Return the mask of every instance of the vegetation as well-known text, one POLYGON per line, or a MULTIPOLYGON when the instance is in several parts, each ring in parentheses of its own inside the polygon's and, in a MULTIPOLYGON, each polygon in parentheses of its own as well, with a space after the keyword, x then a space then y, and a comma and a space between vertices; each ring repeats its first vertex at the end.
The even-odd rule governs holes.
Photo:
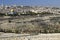
POLYGON ((0 16, 5 16, 5 14, 4 13, 0 13, 0 16))
MULTIPOLYGON (((23 23, 22 25, 21 23, 16 23, 16 25, 14 25, 14 23, 10 24, 11 22, 8 23, 7 24, 5 24, 6 26, 1 26, 1 28, 0 28, 0 32, 8 32, 8 33, 34 33, 37 34, 37 33, 60 33, 60 25, 42 24, 42 23, 37 23, 40 22, 37 20, 37 21, 31 21, 31 23, 23 23), (10 25, 10 26, 9 26, 10 25)), ((3 25, 4 25, 4 24, 3 25)))
POLYGON ((31 12, 31 11, 29 11, 25 13, 23 12, 23 13, 17 13, 16 11, 15 14, 9 14, 9 13, 0 13, 0 16, 19 16, 19 15, 36 15, 39 14, 40 16, 52 15, 53 13, 50 13, 50 12, 41 12, 41 13, 35 13, 35 12, 31 12), (24 13, 24 14, 23 14, 24 13))
MULTIPOLYGON (((56 23, 59 22, 60 19, 59 19, 60 17, 57 18, 57 17, 56 18, 51 18, 51 19, 49 19, 51 23, 52 22, 53 24, 50 24, 49 22, 44 22, 45 20, 42 20, 42 19, 36 19, 36 20, 27 21, 25 22, 23 21, 23 22, 19 22, 18 24, 17 22, 13 22, 10 20, 7 23, 4 24, 4 23, 2 25, 0 25, 0 32, 9 32, 9 33, 35 33, 35 34, 38 34, 38 33, 60 33, 60 25, 56 23), (58 19, 58 20, 57 20, 58 19)), ((46 16, 46 15, 48 16, 48 15, 52 15, 53 13, 49 13, 50 12, 34 13, 34 12, 30 12, 30 11, 29 12, 26 12, 27 14, 20 14, 20 15, 30 15, 29 17, 31 16, 34 15, 33 17, 36 15, 39 14, 39 16, 46 16)), ((14 15, 8 14, 8 16, 17 16, 18 15, 18 13, 17 14, 13 14, 14 15)), ((18 19, 19 21, 21 20, 21 18, 20 19, 18 19)), ((3 14, 0 14, 0 15, 3 15, 3 14)), ((25 16, 24 17, 25 18, 25 16)), ((4 15, 5 15, 5 14, 4 15)), ((28 16, 27 17, 28 17, 28 16)))

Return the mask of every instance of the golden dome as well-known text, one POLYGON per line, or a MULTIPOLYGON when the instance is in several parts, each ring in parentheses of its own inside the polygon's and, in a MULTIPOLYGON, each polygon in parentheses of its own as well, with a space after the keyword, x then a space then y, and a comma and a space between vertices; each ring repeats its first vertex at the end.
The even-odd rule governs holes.
POLYGON ((13 10, 15 9, 11 9, 11 12, 15 11, 13 10))

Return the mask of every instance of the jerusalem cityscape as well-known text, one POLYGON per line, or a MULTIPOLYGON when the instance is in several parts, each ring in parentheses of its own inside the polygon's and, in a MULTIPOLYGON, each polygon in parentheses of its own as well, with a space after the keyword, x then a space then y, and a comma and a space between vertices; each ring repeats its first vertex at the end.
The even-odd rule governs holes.
POLYGON ((7 0, 3 1, 5 0, 2 1, 0 0, 0 5, 1 3, 0 8, 0 40, 60 40, 60 7, 56 6, 55 7, 55 3, 56 5, 60 3, 60 1, 52 1, 54 2, 50 1, 45 0, 46 1, 43 0, 42 2, 41 0, 42 3, 40 3, 40 0, 39 3, 38 0, 35 0, 33 3, 32 0, 30 1, 31 0, 26 1, 28 0, 24 1, 20 0, 22 1, 16 0, 18 1, 14 0, 16 1, 12 0, 8 1, 7 0), (49 5, 47 4, 46 3, 50 3, 51 2, 51 5, 53 4, 54 6, 42 6, 43 2, 44 2, 45 2, 44 5, 49 5), (16 5, 20 3, 20 4, 24 4, 22 5, 16 5), (41 6, 36 6, 39 4, 38 3, 40 4, 41 6), (11 4, 12 4, 14 5, 8 5, 11 4), (12 3, 17 3, 15 4, 12 3), (33 4, 35 5, 32 5, 33 4))

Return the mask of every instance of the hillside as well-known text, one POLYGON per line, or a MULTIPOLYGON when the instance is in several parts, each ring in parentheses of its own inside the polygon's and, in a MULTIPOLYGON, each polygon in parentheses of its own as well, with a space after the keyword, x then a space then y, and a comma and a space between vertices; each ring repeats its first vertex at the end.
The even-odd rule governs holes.
POLYGON ((32 14, 30 15, 31 14, 27 15, 13 16, 6 16, 0 17, 0 32, 11 33, 24 33, 22 34, 27 33, 32 34, 45 33, 60 33, 60 14, 56 14, 45 12, 41 12, 43 13, 39 13, 36 15, 32 14), (38 17, 38 15, 39 15, 39 16, 38 17))

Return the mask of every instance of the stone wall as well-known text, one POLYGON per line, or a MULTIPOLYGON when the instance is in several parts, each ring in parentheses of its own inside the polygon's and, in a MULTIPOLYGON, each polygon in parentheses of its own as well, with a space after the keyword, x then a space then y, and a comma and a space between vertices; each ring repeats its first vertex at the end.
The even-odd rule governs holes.
POLYGON ((16 36, 4 37, 0 37, 0 40, 60 40, 60 34, 40 34, 38 35, 33 35, 25 36, 27 35, 23 36, 22 35, 20 36, 16 36))

